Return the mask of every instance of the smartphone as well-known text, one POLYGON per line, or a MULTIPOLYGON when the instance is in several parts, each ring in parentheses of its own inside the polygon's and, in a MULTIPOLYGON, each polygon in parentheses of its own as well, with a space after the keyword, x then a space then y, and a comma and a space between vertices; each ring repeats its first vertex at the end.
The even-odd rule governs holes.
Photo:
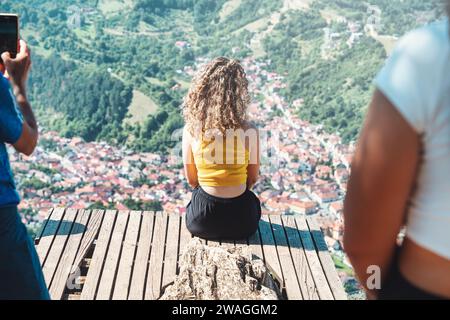
MULTIPOLYGON (((12 14, 0 14, 0 54, 4 52, 9 52, 12 58, 15 58, 18 52, 19 38, 19 20, 18 15, 12 14)), ((0 63, 4 64, 3 63, 0 57, 0 63)))

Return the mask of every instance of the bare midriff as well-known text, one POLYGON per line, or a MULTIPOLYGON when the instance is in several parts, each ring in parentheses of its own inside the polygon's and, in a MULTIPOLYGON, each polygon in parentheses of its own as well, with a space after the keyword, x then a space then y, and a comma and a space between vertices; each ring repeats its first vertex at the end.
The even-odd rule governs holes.
POLYGON ((244 185, 240 185, 238 186, 220 186, 216 187, 206 186, 201 186, 202 189, 207 193, 211 195, 216 197, 229 199, 238 197, 243 194, 244 194, 248 186, 244 185))
POLYGON ((400 270, 403 276, 414 286, 434 295, 445 298, 450 299, 450 260, 440 256, 422 247, 409 238, 406 238, 402 247, 400 258, 400 270))

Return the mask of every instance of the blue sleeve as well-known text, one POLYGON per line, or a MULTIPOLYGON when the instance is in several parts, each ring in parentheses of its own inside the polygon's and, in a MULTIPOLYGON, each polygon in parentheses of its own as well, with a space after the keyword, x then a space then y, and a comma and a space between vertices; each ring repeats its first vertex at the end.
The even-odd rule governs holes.
POLYGON ((23 125, 23 118, 17 107, 17 105, 9 84, 8 80, 1 75, 0 76, 0 142, 3 142, 11 144, 15 144, 19 139, 22 133, 23 125))

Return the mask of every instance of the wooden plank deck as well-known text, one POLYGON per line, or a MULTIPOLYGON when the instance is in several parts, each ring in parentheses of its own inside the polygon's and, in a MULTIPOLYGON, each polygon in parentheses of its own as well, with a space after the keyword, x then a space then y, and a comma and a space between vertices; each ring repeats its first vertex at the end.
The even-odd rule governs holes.
MULTIPOLYGON (((185 246, 193 236, 186 229, 184 216, 156 212, 116 211, 59 209, 49 210, 48 216, 36 241, 36 245, 52 299, 85 300, 154 300, 160 297, 166 287, 172 283, 179 271, 178 263, 185 246)), ((210 241, 203 241, 206 245, 227 247, 248 247, 253 256, 263 260, 279 284, 286 298, 292 300, 343 300, 347 297, 325 243, 320 229, 312 218, 281 216, 263 216, 258 232, 250 238, 232 242, 210 241)))

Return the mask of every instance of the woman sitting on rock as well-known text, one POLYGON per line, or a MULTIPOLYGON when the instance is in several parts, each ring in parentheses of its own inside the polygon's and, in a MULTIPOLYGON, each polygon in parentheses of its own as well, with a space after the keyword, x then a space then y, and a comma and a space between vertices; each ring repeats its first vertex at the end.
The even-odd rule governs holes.
POLYGON ((212 240, 238 240, 247 238, 256 232, 261 216, 261 203, 251 189, 258 180, 260 164, 258 130, 247 121, 247 108, 250 102, 246 73, 238 61, 221 57, 215 59, 204 67, 195 78, 192 86, 184 102, 184 117, 186 125, 183 136, 183 157, 185 172, 188 182, 194 189, 192 199, 187 208, 187 228, 194 236, 212 240))

